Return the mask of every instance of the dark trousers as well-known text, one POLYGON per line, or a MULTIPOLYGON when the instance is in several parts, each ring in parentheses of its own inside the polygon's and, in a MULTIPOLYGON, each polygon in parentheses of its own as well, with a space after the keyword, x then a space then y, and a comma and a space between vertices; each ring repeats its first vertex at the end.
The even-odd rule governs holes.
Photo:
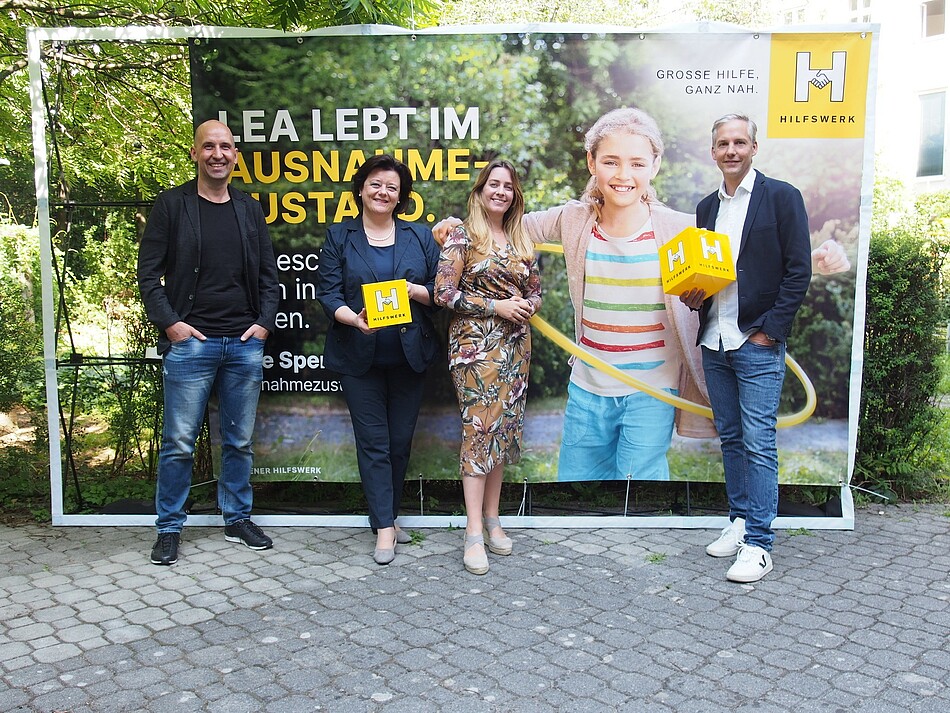
POLYGON ((368 372, 360 376, 341 375, 341 382, 353 425, 359 471, 368 507, 370 524, 375 529, 392 527, 398 514, 413 435, 424 391, 425 375, 417 373, 407 365, 392 367, 371 367, 368 372))

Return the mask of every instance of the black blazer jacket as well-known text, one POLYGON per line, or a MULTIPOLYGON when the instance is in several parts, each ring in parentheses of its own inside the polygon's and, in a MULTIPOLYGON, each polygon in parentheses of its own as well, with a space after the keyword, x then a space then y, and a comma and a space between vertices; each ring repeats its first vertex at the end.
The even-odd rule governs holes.
MULTIPOLYGON (((741 237, 737 261, 737 282, 739 307, 738 324, 739 330, 746 331, 754 328, 781 342, 785 341, 790 332, 795 315, 805 297, 811 277, 811 249, 807 215, 801 193, 790 184, 769 178, 756 170, 755 183, 741 237)), ((717 191, 703 199, 696 208, 697 226, 714 230, 720 202, 717 191)), ((703 333, 712 300, 706 299, 701 308, 698 342, 703 333)))
MULTIPOLYGON (((202 255, 197 179, 160 193, 151 210, 139 249, 137 272, 139 289, 149 319, 159 329, 158 350, 163 354, 170 344, 164 330, 176 322, 185 321, 192 309, 202 260, 214 259, 212 255, 202 255)), ((229 186, 229 194, 234 207, 240 232, 247 292, 252 309, 258 313, 255 323, 274 333, 280 290, 275 256, 261 205, 250 195, 229 186)))

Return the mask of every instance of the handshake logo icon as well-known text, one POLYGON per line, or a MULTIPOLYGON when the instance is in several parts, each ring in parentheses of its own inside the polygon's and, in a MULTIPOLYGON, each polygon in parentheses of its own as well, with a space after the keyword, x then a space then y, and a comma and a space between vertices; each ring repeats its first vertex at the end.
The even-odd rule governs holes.
POLYGON ((381 290, 376 290, 376 300, 377 312, 382 313, 388 309, 391 311, 398 311, 400 303, 397 289, 394 286, 390 291, 388 296, 381 290))

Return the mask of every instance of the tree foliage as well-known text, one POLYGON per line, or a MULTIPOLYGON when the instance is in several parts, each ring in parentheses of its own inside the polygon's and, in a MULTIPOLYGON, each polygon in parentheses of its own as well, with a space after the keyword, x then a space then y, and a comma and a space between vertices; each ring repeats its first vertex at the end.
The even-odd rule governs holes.
POLYGON ((746 0, 742 2, 723 2, 719 0, 694 0, 687 4, 687 10, 691 12, 697 20, 730 23, 750 27, 755 27, 767 24, 771 21, 772 0, 746 0))
MULTIPOLYGON (((61 199, 135 200, 153 197, 157 190, 186 178, 192 170, 186 155, 191 133, 187 47, 185 42, 171 40, 150 43, 77 41, 44 44, 44 94, 49 109, 51 177, 61 199)), ((32 214, 32 142, 26 54, 26 27, 88 27, 142 25, 162 27, 202 25, 273 28, 303 31, 327 26, 366 23, 427 26, 437 21, 438 0, 357 0, 306 2, 299 0, 277 0, 236 5, 195 0, 156 3, 145 0, 118 0, 108 6, 44 0, 0 0, 0 138, 8 165, 0 166, 0 179, 19 220, 24 221, 32 214)))
POLYGON ((941 416, 933 400, 940 376, 937 359, 943 345, 936 332, 944 325, 944 311, 939 286, 939 273, 943 256, 919 236, 904 230, 875 234, 871 240, 868 275, 868 295, 864 377, 858 447, 858 469, 868 480, 888 482, 893 488, 903 477, 913 474, 914 454, 929 438, 941 416))
POLYGON ((567 22, 642 27, 654 25, 658 19, 662 20, 661 3, 657 0, 619 0, 609 3, 566 3, 560 0, 526 0, 504 7, 504 16, 500 16, 498 3, 491 0, 460 0, 447 2, 440 24, 453 25, 512 23, 562 23, 567 22))
POLYGON ((36 384, 41 383, 42 373, 39 356, 41 352, 39 280, 39 242, 37 230, 0 221, 0 367, 0 412, 24 401, 37 401, 36 384))

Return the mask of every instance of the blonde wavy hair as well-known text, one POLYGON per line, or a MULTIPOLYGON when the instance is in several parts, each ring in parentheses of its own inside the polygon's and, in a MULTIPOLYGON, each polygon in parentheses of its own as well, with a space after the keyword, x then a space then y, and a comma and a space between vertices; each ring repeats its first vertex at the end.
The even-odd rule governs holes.
POLYGON ((510 161, 500 159, 491 161, 479 173, 469 195, 467 205, 468 215, 463 223, 470 238, 473 251, 480 255, 490 255, 492 242, 487 211, 481 197, 482 190, 487 183, 492 170, 496 168, 504 168, 510 173, 513 189, 513 201, 503 216, 503 226, 508 238, 510 250, 521 259, 530 259, 534 253, 534 244, 523 231, 521 223, 524 212, 524 202, 523 193, 516 169, 510 161))
MULTIPOLYGON (((655 120, 644 111, 634 108, 619 108, 602 115, 591 127, 585 135, 585 149, 595 158, 600 144, 606 137, 617 134, 638 135, 646 139, 650 144, 655 162, 663 155, 664 147, 659 128, 655 120)), ((604 203, 603 195, 597 186, 595 177, 591 176, 581 200, 591 205, 598 221, 602 219, 601 210, 604 203)), ((646 203, 660 204, 652 183, 641 198, 646 203)))

